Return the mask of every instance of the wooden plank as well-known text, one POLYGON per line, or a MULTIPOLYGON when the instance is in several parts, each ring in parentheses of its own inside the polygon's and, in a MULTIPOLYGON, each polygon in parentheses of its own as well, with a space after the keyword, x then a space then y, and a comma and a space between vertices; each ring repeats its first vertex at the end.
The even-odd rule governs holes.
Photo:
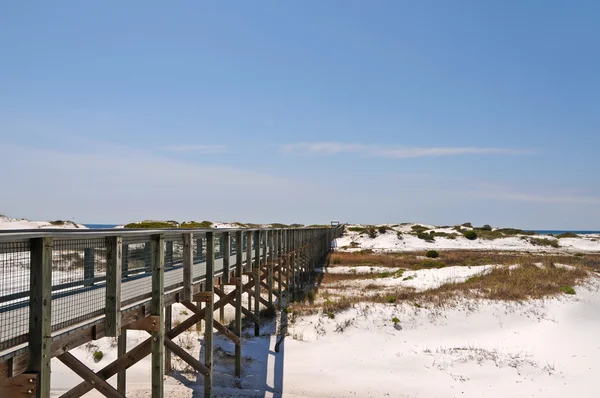
POLYGON ((70 353, 66 352, 57 357, 63 363, 83 379, 92 384, 100 393, 109 398, 125 398, 125 396, 121 394, 109 384, 88 368, 70 353))
MULTIPOLYGON (((172 306, 170 305, 165 307, 165 333, 171 330, 172 326, 172 306)), ((165 375, 170 375, 172 371, 171 352, 170 350, 165 350, 165 375)))
POLYGON ((181 301, 191 301, 192 297, 192 283, 193 279, 192 276, 193 254, 193 233, 184 233, 183 236, 183 289, 181 295, 181 301))
MULTIPOLYGON (((84 251, 83 268, 84 276, 84 280, 91 280, 94 278, 95 264, 95 253, 94 248, 85 248, 84 251)), ((90 283, 85 286, 92 286, 93 282, 90 283)))
MULTIPOLYGON (((205 364, 209 371, 205 376, 204 381, 204 398, 212 398, 213 364, 213 328, 214 302, 214 298, 206 302, 205 317, 205 336, 204 340, 205 364)), ((214 239, 214 232, 206 232, 207 247, 206 270, 206 283, 205 290, 212 294, 214 291, 214 265, 215 260, 214 239)))
MULTIPOLYGON (((117 359, 121 358, 125 356, 127 352, 127 329, 122 329, 117 342, 117 359)), ((126 368, 124 368, 117 373, 117 390, 120 394, 125 395, 126 393, 126 368)))
MULTIPOLYGON (((243 235, 242 231, 236 231, 236 275, 235 280, 236 284, 235 295, 236 300, 235 303, 235 318, 234 325, 235 333, 240 339, 242 332, 242 298, 243 286, 242 281, 243 263, 243 257, 242 244, 243 235)), ((237 344, 235 347, 235 372, 234 370, 235 377, 241 377, 241 365, 242 361, 241 354, 241 344, 237 344)))
POLYGON ((0 380, 0 397, 15 398, 28 398, 35 397, 37 393, 38 375, 36 374, 31 374, 26 373, 0 380))
POLYGON ((31 239, 30 282, 29 339, 28 352, 29 356, 28 373, 38 373, 37 398, 48 398, 50 394, 51 362, 52 345, 51 306, 52 271, 52 261, 53 237, 31 239))
POLYGON ((165 337, 164 344, 168 350, 172 352, 183 360, 191 366, 197 371, 201 373, 204 377, 208 377, 211 371, 211 370, 183 349, 169 339, 165 337))
POLYGON ((154 315, 150 315, 150 316, 142 318, 135 322, 125 325, 122 329, 135 330, 152 331, 157 332, 161 330, 161 321, 160 316, 154 315))
POLYGON ((120 335, 121 323, 121 292, 122 270, 122 237, 117 236, 106 237, 107 260, 106 271, 106 297, 105 320, 105 336, 116 337, 120 335))
POLYGON ((152 398, 163 398, 164 394, 164 346, 163 342, 164 338, 164 244, 165 240, 162 234, 152 235, 152 284, 151 315, 159 318, 158 324, 160 328, 152 332, 152 361, 151 370, 152 398))

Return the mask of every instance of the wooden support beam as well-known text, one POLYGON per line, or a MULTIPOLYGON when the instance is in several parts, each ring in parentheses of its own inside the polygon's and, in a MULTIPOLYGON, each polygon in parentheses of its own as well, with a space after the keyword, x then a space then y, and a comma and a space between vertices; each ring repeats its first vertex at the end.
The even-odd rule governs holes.
POLYGON ((165 347, 179 357, 191 366, 205 377, 209 377, 211 370, 183 349, 169 339, 165 337, 164 343, 165 347))
POLYGON ((238 280, 239 278, 235 276, 233 276, 229 278, 229 281, 230 282, 222 284, 225 286, 236 286, 240 283, 238 280))
POLYGON ((254 311, 257 321, 254 322, 255 336, 260 336, 260 325, 259 321, 260 311, 260 275, 261 260, 260 257, 260 232, 258 229, 255 233, 255 256, 254 267, 258 277, 255 277, 254 306, 254 311))
POLYGON ((192 275, 193 255, 193 233, 184 233, 183 236, 183 287, 181 295, 181 301, 191 301, 192 297, 192 283, 193 279, 192 275))
POLYGON ((118 236, 106 237, 105 242, 107 251, 106 256, 107 261, 106 268, 106 292, 105 315, 105 335, 111 337, 116 337, 120 335, 121 330, 121 292, 122 270, 122 237, 118 236))
MULTIPOLYGON (((242 281, 243 263, 243 252, 242 247, 243 231, 236 231, 236 267, 235 280, 236 284, 235 295, 235 333, 240 339, 242 332, 242 298, 243 286, 242 281)), ((241 355, 241 344, 235 345, 235 377, 241 377, 241 364, 242 360, 241 355)))
MULTIPOLYGON (((247 271, 252 269, 252 259, 253 255, 252 246, 252 232, 247 230, 246 235, 246 250, 247 248, 246 259, 245 270, 247 271)), ((248 292, 247 298, 247 302, 248 308, 252 308, 252 295, 248 292)))
MULTIPOLYGON (((226 336, 236 344, 241 344, 241 339, 228 329, 222 324, 216 320, 213 319, 213 327, 219 332, 226 336)), ((187 302, 183 305, 193 312, 197 314, 205 311, 191 303, 187 302)))
POLYGON ((210 301, 213 300, 213 292, 211 291, 202 291, 194 294, 192 300, 190 301, 195 302, 203 302, 205 303, 210 301))
MULTIPOLYGON (((206 302, 205 317, 205 325, 206 323, 204 341, 205 365, 210 371, 204 376, 204 398, 212 398, 213 364, 213 327, 214 301, 214 296, 210 300, 206 302)), ((214 289, 214 264, 215 260, 214 239, 214 232, 207 232, 206 235, 207 246, 206 267, 206 281, 205 290, 213 295, 214 289)))
MULTIPOLYGON (((121 358, 125 356, 127 352, 127 329, 122 329, 119 337, 117 343, 117 359, 121 358)), ((124 368, 117 373, 117 390, 120 394, 125 395, 126 393, 126 369, 124 368)))
MULTIPOLYGON (((172 326, 172 305, 170 305, 165 307, 165 333, 171 330, 172 326)), ((164 367, 165 375, 170 375, 172 371, 171 351, 166 349, 165 354, 165 363, 164 367)))
POLYGON ((274 270, 274 263, 273 258, 274 244, 273 233, 271 232, 266 236, 267 246, 269 251, 269 255, 268 260, 266 265, 268 268, 267 272, 268 272, 267 284, 268 296, 268 301, 271 305, 273 302, 273 292, 274 274, 273 276, 274 270))
POLYGON ((58 359, 83 379, 92 384, 100 393, 109 398, 125 398, 125 396, 121 394, 108 383, 87 367, 71 354, 66 352, 57 357, 58 359))
POLYGON ((135 322, 125 325, 122 329, 135 330, 152 331, 157 332, 161 330, 161 321, 160 316, 155 315, 151 315, 147 317, 141 318, 135 322))
POLYGON ((35 374, 24 373, 22 374, 4 379, 0 379, 0 397, 15 398, 30 398, 38 396, 37 395, 38 374, 35 374))
POLYGON ((158 234, 152 236, 152 287, 151 310, 151 315, 158 317, 158 330, 152 331, 152 364, 151 368, 152 392, 152 398, 163 398, 164 394, 164 345, 163 343, 164 337, 164 252, 165 244, 164 235, 158 234))
POLYGON ((36 238, 31 240, 30 281, 29 319, 28 372, 38 374, 37 394, 36 398, 49 398, 50 394, 51 362, 52 333, 51 316, 52 262, 53 238, 36 238))

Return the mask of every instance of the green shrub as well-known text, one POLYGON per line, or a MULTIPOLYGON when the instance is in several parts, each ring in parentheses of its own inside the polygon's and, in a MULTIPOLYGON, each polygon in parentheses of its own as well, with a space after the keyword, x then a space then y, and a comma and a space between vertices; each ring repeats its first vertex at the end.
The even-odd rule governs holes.
POLYGON ((486 224, 481 227, 481 230, 486 231, 492 231, 492 227, 490 225, 486 224))
POLYGON ((413 225, 411 228, 413 231, 417 233, 426 231, 428 228, 422 225, 413 225))
POLYGON ((393 317, 392 320, 393 323, 396 324, 400 323, 400 321, 397 317, 393 317))
POLYGON ((150 229, 173 228, 177 228, 179 224, 175 221, 144 221, 136 223, 130 223, 124 226, 124 228, 143 229, 150 229))
POLYGON ((426 252, 426 257, 431 258, 435 258, 439 257, 439 253, 435 250, 430 250, 426 252))
POLYGON ((354 226, 352 227, 347 227, 348 231, 353 232, 363 232, 364 230, 364 228, 362 227, 358 227, 354 226))
POLYGON ((379 226, 377 229, 380 234, 385 234, 390 228, 386 226, 379 226))
POLYGON ((465 231, 463 234, 464 237, 469 240, 473 240, 477 239, 478 236, 476 232, 472 230, 467 230, 469 231, 465 231))
POLYGON ((270 224, 270 226, 271 228, 280 229, 288 228, 288 225, 280 223, 272 223, 274 224, 270 224))
POLYGON ((574 233, 570 232, 566 232, 555 236, 560 239, 561 238, 579 238, 580 236, 574 233))
POLYGON ((375 227, 370 227, 368 228, 367 228, 366 232, 369 238, 373 239, 376 238, 377 234, 377 231, 375 227))
POLYGON ((435 232, 435 237, 441 237, 449 239, 456 239, 457 235, 458 237, 459 235, 455 233, 439 232, 435 232))
POLYGON ((93 352, 93 358, 94 362, 98 363, 99 362, 103 359, 103 352, 99 350, 93 352))
POLYGON ((548 246, 556 248, 560 247, 558 240, 554 239, 544 238, 529 238, 529 242, 534 245, 537 246, 548 246))
POLYGON ((472 224, 471 222, 467 222, 460 225, 464 227, 472 228, 472 224))
POLYGON ((394 295, 388 294, 385 297, 385 301, 389 303, 395 303, 396 301, 396 297, 394 295))
POLYGON ((569 286, 562 286, 560 289, 563 293, 571 295, 575 295, 576 293, 576 292, 573 287, 569 286))
POLYGON ((434 234, 425 232, 419 232, 417 235, 418 238, 429 242, 433 242, 435 239, 434 234))
POLYGON ((213 224, 212 222, 208 221, 197 222, 195 221, 187 221, 189 222, 184 222, 180 224, 180 228, 195 229, 208 228, 212 228, 213 224))

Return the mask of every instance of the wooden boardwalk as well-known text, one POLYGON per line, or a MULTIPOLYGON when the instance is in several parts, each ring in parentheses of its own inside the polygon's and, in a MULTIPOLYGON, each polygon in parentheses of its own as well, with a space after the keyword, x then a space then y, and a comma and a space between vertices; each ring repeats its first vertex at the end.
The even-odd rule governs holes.
POLYGON ((148 355, 152 355, 151 380, 152 397, 163 397, 163 375, 170 372, 171 354, 178 356, 204 377, 204 397, 212 397, 213 349, 214 329, 235 343, 235 376, 240 377, 242 369, 242 317, 253 322, 256 336, 260 333, 260 308, 273 309, 291 300, 317 266, 323 263, 334 239, 342 234, 342 226, 329 228, 270 229, 128 230, 123 229, 75 231, 71 230, 10 232, 0 232, 0 397, 50 397, 51 358, 55 357, 81 377, 83 382, 61 396, 67 398, 79 397, 94 389, 109 397, 125 397, 127 369, 148 355), (81 345, 105 337, 117 337, 117 359, 97 372, 90 370, 68 351, 81 345), (203 362, 193 357, 172 340, 202 320, 213 327, 205 327, 203 362), (173 303, 182 303, 192 314, 176 327, 171 324, 173 303), (149 339, 126 351, 127 330, 145 330, 149 339), (235 318, 233 331, 222 325, 225 305, 235 306, 235 318), (117 374, 117 388, 112 387, 106 380, 117 374), (248 294, 247 306, 242 305, 242 293, 248 294), (213 315, 218 309, 221 315, 217 320, 213 315))

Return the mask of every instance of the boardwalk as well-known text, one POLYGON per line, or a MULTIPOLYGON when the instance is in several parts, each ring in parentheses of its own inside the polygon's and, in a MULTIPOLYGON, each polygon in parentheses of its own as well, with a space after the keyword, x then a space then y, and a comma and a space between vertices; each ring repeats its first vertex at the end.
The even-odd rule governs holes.
POLYGON ((235 376, 241 375, 241 334, 242 316, 254 323, 256 336, 260 331, 260 312, 262 308, 273 309, 291 299, 331 248, 331 242, 341 234, 342 226, 328 228, 272 229, 130 230, 46 231, 0 232, 0 397, 48 397, 50 393, 50 359, 56 357, 82 378, 82 382, 62 397, 79 397, 94 388, 107 397, 125 397, 126 369, 148 355, 152 355, 152 397, 163 397, 163 374, 169 372, 172 352, 204 376, 205 397, 212 397, 212 352, 213 328, 236 343, 235 376), (68 352, 83 344, 107 336, 118 337, 118 359, 95 374, 68 352), (205 330, 204 361, 194 358, 171 340, 201 320, 214 326, 205 330), (232 332, 212 316, 215 311, 222 311, 227 304, 235 306, 235 327, 232 332), (131 329, 148 331, 149 339, 125 353, 126 332, 131 329), (178 302, 186 306, 193 315, 175 327, 171 323, 171 305, 178 302), (117 374, 117 389, 104 381, 117 374), (247 307, 242 306, 242 293, 248 293, 247 307))

